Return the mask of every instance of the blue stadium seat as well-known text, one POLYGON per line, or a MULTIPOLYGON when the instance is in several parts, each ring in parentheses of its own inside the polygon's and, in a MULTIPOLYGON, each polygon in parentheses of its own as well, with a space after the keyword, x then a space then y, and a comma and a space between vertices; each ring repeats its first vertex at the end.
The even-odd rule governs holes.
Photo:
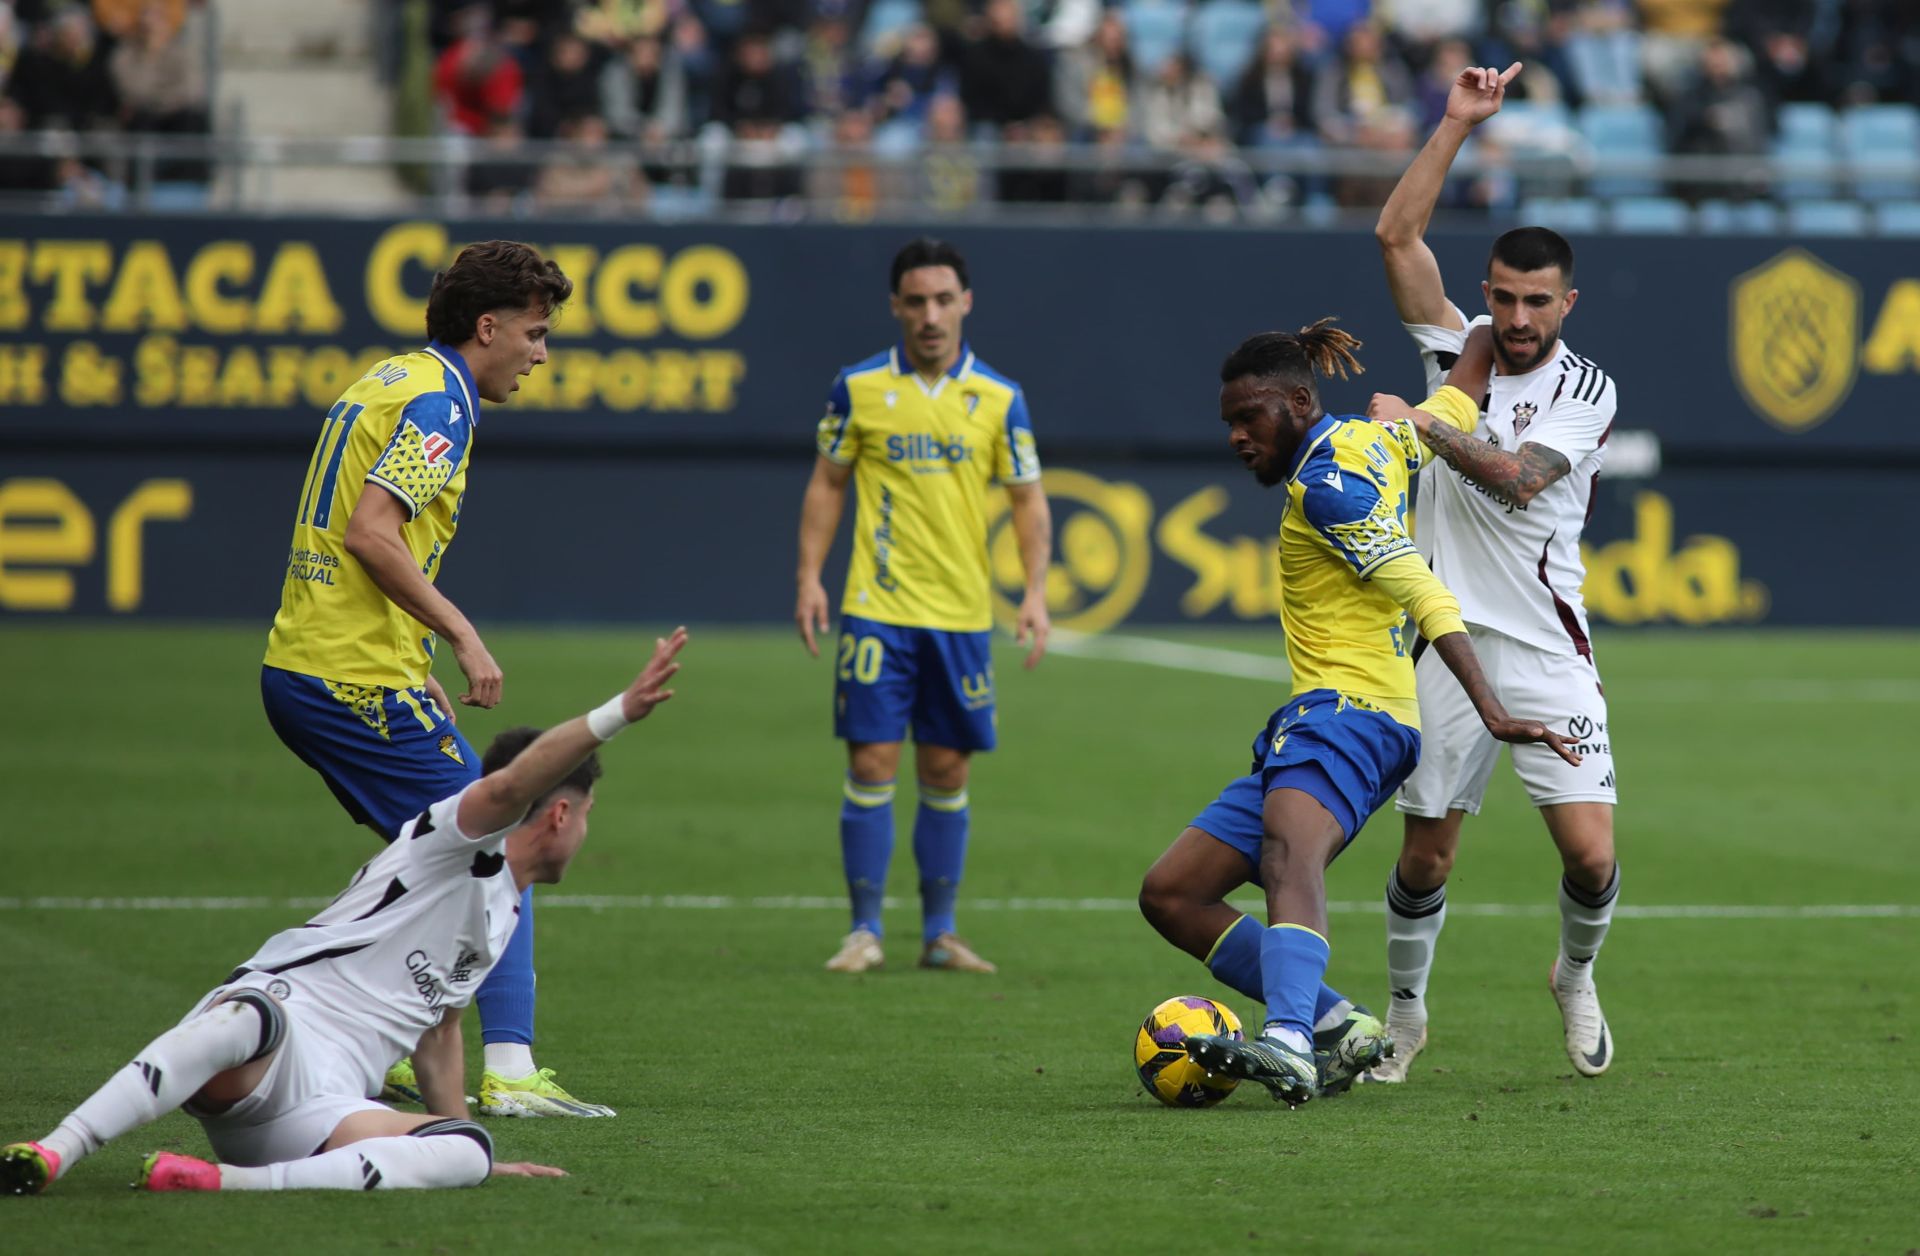
POLYGON ((1837 154, 1837 124, 1833 110, 1823 103, 1789 103, 1781 106, 1778 114, 1776 135, 1770 151, 1777 164, 1774 186, 1777 195, 1786 200, 1828 199, 1835 194, 1835 182, 1819 173, 1837 154))
POLYGON ((1920 236, 1920 201, 1904 201, 1879 204, 1876 211, 1876 224, 1881 235, 1920 236))
POLYGON ((1560 102, 1509 101, 1487 124, 1488 134, 1511 151, 1524 155, 1566 153, 1575 135, 1572 113, 1560 102))
POLYGON ((1229 94, 1259 47, 1266 24, 1264 12, 1254 0, 1207 0, 1194 12, 1191 41, 1195 59, 1224 95, 1229 94))
POLYGON ((1866 168, 1867 174, 1854 180, 1854 194, 1868 200, 1907 200, 1920 193, 1920 110, 1908 104, 1859 106, 1842 114, 1839 127, 1840 151, 1846 158, 1866 168))
POLYGON ((1828 235, 1864 235, 1868 228, 1868 215, 1865 205, 1854 201, 1794 201, 1786 206, 1787 230, 1795 234, 1828 235))
POLYGON ((1132 0, 1123 11, 1129 34, 1129 49, 1140 73, 1152 75, 1172 56, 1182 50, 1185 39, 1186 10, 1175 4, 1157 3, 1152 0, 1132 0))
POLYGON ((1611 206, 1612 227, 1617 231, 1647 234, 1686 234, 1692 225, 1692 214, 1686 203, 1675 198, 1657 197, 1631 197, 1617 200, 1611 206))
POLYGON ((861 43, 870 50, 884 40, 897 36, 908 27, 924 20, 921 3, 917 0, 876 0, 868 11, 860 33, 861 43))
MULTIPOLYGON (((1588 105, 1578 114, 1578 128, 1599 158, 1620 157, 1659 157, 1665 152, 1661 120, 1656 111, 1647 105, 1588 105)), ((1594 195, 1607 197, 1658 196, 1663 192, 1658 180, 1647 176, 1616 176, 1595 177, 1589 188, 1594 195)))
POLYGON ((1817 150, 1830 150, 1835 144, 1836 119, 1833 110, 1827 104, 1807 102, 1782 103, 1778 111, 1776 133, 1779 140, 1786 141, 1797 147, 1810 147, 1817 150))
POLYGON ((1780 209, 1768 201, 1734 202, 1722 200, 1706 200, 1696 206, 1695 223, 1701 233, 1765 235, 1777 234, 1780 228, 1780 209))
POLYGON ((1596 232, 1602 228, 1602 217, 1599 203, 1585 198, 1533 198, 1522 203, 1519 210, 1520 224, 1543 226, 1565 232, 1596 232))

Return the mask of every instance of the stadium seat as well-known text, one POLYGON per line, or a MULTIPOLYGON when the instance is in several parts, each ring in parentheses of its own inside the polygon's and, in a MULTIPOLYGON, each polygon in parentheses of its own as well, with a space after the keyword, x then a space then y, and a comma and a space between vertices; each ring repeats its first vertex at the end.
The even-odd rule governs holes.
POLYGON ((1791 103, 1780 106, 1777 122, 1777 132, 1770 149, 1776 164, 1774 187, 1777 196, 1787 200, 1817 200, 1831 198, 1836 190, 1832 179, 1825 177, 1824 170, 1837 154, 1836 120, 1831 107, 1816 103, 1791 103))
POLYGON ((1877 206, 1875 218, 1878 231, 1883 235, 1920 236, 1920 201, 1885 202, 1877 206))
POLYGON ((1521 203, 1519 214, 1520 222, 1524 225, 1545 226, 1559 231, 1576 232, 1594 232, 1602 229, 1602 217, 1599 203, 1585 198, 1534 198, 1521 203))
POLYGON ((1865 206, 1855 201, 1796 201, 1788 203, 1786 210, 1786 226, 1789 233, 1819 235, 1858 235, 1866 233, 1868 226, 1868 214, 1865 206))
POLYGON ((1696 206, 1695 221, 1697 229, 1703 233, 1767 235, 1776 234, 1780 227, 1780 210, 1775 204, 1766 201, 1734 202, 1722 200, 1706 200, 1696 206))
POLYGON ((1853 181, 1854 194, 1869 200, 1907 200, 1920 193, 1920 109, 1907 105, 1866 105, 1850 109, 1841 116, 1839 125, 1840 153, 1866 170, 1853 181))
POLYGON ((1630 197, 1615 201, 1611 207, 1611 222, 1614 229, 1621 232, 1648 234, 1684 234, 1690 230, 1693 215, 1686 203, 1675 198, 1657 197, 1630 197))
MULTIPOLYGON (((1588 105, 1578 113, 1578 129, 1591 146, 1596 158, 1657 158, 1665 153, 1662 127, 1658 113, 1647 105, 1588 105)), ((1594 195, 1606 197, 1657 196, 1663 191, 1657 179, 1642 175, 1611 175, 1596 177, 1591 181, 1590 190, 1594 195)))
POLYGON ((1146 0, 1134 0, 1125 8, 1125 19, 1129 34, 1130 51, 1139 72, 1148 75, 1155 73, 1170 57, 1182 50, 1185 39, 1186 10, 1178 6, 1146 0))
POLYGON ((1560 102, 1511 101, 1503 105, 1499 113, 1487 122, 1488 134, 1510 150, 1520 155, 1561 154, 1570 151, 1576 136, 1571 112, 1560 102))
POLYGON ((1260 43, 1266 22, 1263 9, 1251 0, 1207 0, 1194 12, 1191 42, 1195 59, 1224 95, 1230 94, 1260 43))

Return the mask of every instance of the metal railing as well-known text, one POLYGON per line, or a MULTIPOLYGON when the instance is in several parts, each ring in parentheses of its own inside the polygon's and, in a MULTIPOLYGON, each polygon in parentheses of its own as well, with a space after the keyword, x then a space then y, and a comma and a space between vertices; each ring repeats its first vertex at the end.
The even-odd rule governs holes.
MULTIPOLYGON (((1411 158, 1406 151, 1317 148, 1218 148, 1190 153, 1099 146, 971 143, 914 148, 837 148, 795 128, 778 140, 742 141, 712 129, 695 138, 653 146, 619 141, 587 148, 563 141, 521 141, 506 149, 465 136, 306 138, 227 134, 201 136, 58 132, 0 135, 0 158, 82 163, 120 190, 106 209, 342 214, 494 212, 507 215, 766 220, 913 217, 957 218, 1048 217, 1087 221, 1190 214, 1230 221, 1333 220, 1371 216, 1411 158), (307 181, 296 196, 285 192, 282 176, 295 170, 377 172, 376 191, 330 197, 307 181), (577 175, 571 192, 540 176, 555 169, 577 175)), ((1451 173, 1453 182, 1495 179, 1503 189, 1494 212, 1532 198, 1635 196, 1850 198, 1864 191, 1876 201, 1920 199, 1920 155, 1871 163, 1826 157, 1784 160, 1743 156, 1600 156, 1580 142, 1554 150, 1460 156, 1451 173)), ((72 208, 77 194, 0 188, 0 208, 72 208)))

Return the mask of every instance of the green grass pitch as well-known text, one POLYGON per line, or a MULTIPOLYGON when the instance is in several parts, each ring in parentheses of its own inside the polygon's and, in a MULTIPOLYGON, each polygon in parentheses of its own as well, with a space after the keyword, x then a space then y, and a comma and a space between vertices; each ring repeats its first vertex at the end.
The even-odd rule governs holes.
MULTIPOLYGON (((538 915, 541 1056, 578 1095, 619 1108, 614 1121, 495 1123, 501 1157, 560 1163, 572 1177, 430 1194, 143 1197, 125 1189, 150 1148, 206 1151, 198 1126, 177 1114, 110 1147, 39 1199, 0 1199, 0 1244, 6 1251, 923 1252, 1184 1250, 1322 1252, 1907 1252, 1920 1246, 1920 915, 1920 813, 1912 778, 1920 637, 1864 634, 1620 635, 1601 639, 1623 791, 1620 832, 1626 906, 1905 905, 1890 916, 1630 915, 1617 921, 1597 971, 1619 1056, 1604 1080, 1572 1076, 1546 985, 1558 861, 1506 769, 1464 844, 1432 992, 1433 1042, 1408 1084, 1286 1110, 1246 1089, 1212 1111, 1167 1111, 1144 1096, 1129 1071, 1133 1028, 1155 1002, 1175 993, 1210 993, 1259 1018, 1124 908, 1008 900, 1129 900, 1147 863, 1245 762, 1250 738, 1282 695, 1275 684, 1059 655, 1030 675, 1000 654, 1002 750, 978 763, 963 932, 1003 969, 992 979, 917 972, 908 788, 903 788, 889 970, 854 980, 820 970, 846 925, 839 908, 753 900, 840 894, 835 824, 842 756, 828 729, 828 669, 779 632, 696 631, 675 702, 611 747, 588 846, 556 896, 657 896, 598 909, 556 901, 538 915), (659 905, 662 896, 722 896, 725 906, 659 905)), ((332 895, 373 847, 266 728, 255 677, 265 629, 15 625, 0 629, 0 1065, 0 1141, 38 1136, 297 910, 284 899, 332 895), (223 910, 32 907, 37 897, 262 896, 270 906, 223 910)), ((464 717, 475 741, 511 722, 547 722, 597 704, 640 664, 651 633, 499 631, 489 639, 508 676, 501 709, 464 717)), ((1376 1006, 1385 999, 1381 917, 1356 906, 1333 915, 1333 982, 1376 1006)), ((1331 871, 1331 899, 1373 905, 1399 842, 1391 815, 1377 819, 1331 871)), ((1269 633, 1182 633, 1183 639, 1272 653, 1269 633)))

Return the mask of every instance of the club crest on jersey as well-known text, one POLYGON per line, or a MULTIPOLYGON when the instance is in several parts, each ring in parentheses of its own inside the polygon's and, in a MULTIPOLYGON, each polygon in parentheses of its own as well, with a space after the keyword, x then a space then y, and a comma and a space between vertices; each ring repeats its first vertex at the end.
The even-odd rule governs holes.
POLYGON ((891 409, 896 406, 898 398, 898 392, 894 390, 889 390, 884 395, 884 402, 887 408, 891 409))
POLYGON ((428 466, 435 465, 444 458, 453 447, 453 441, 442 433, 434 433, 427 436, 423 442, 422 449, 428 466))
POLYGON ((975 391, 967 391, 962 394, 966 413, 970 416, 976 411, 980 403, 980 394, 975 391))
POLYGON ((465 761, 455 738, 451 735, 444 735, 439 739, 438 746, 439 751, 463 766, 465 761))
POLYGON ((1531 401, 1515 403, 1513 425, 1516 438, 1520 436, 1531 422, 1537 411, 1537 405, 1531 401))

